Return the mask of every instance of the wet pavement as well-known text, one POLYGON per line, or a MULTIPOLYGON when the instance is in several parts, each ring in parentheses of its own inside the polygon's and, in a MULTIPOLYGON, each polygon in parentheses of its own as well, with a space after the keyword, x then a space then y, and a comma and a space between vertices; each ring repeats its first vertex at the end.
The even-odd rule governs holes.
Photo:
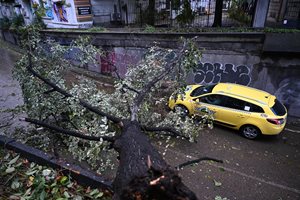
MULTIPOLYGON (((185 167, 180 173, 188 186, 198 195, 199 199, 213 199, 217 196, 226 197, 229 199, 258 200, 281 200, 289 199, 293 200, 300 199, 300 129, 289 129, 287 125, 287 130, 277 137, 262 137, 261 139, 253 141, 244 138, 232 130, 221 127, 216 127, 212 130, 202 132, 198 138, 198 143, 191 143, 183 141, 177 141, 175 145, 167 150, 166 158, 169 164, 176 166, 186 161, 208 156, 214 158, 223 160, 224 164, 204 161, 197 165, 185 167)), ((163 153, 164 147, 158 147, 163 153)))
MULTIPOLYGON (((167 149, 165 157, 170 165, 176 166, 186 161, 202 157, 207 156, 223 160, 223 164, 205 161, 197 165, 186 167, 179 172, 183 180, 197 195, 201 199, 214 199, 218 196, 229 199, 254 200, 282 200, 289 199, 293 200, 300 199, 300 123, 299 119, 291 119, 288 125, 282 134, 276 137, 264 137, 255 141, 248 140, 242 137, 232 130, 220 127, 216 127, 212 130, 205 130, 201 132, 197 143, 191 143, 184 141, 174 140, 175 144, 171 147, 167 149)), ((0 54, 0 133, 8 136, 17 128, 23 128, 28 125, 18 120, 25 115, 22 113, 14 113, 10 110, 23 103, 20 87, 16 81, 12 79, 12 71, 14 63, 18 58, 19 54, 9 50, 1 44, 0 54)), ((164 145, 160 146, 156 144, 156 146, 161 152, 165 152, 164 145)))
POLYGON ((26 127, 27 123, 19 121, 20 118, 26 116, 24 113, 16 112, 11 109, 13 109, 24 104, 21 90, 20 86, 17 81, 13 79, 12 74, 13 67, 16 61, 20 58, 20 54, 12 50, 9 50, 7 44, 0 42, 0 100, 0 134, 4 134, 9 137, 16 129, 21 129, 26 127))

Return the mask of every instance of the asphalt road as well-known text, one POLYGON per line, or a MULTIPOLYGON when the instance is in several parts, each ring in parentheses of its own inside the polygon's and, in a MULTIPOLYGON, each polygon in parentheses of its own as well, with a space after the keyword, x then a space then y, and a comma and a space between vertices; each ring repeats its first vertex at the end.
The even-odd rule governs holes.
MULTIPOLYGON (((274 137, 264 137, 254 141, 246 139, 241 136, 236 132, 219 126, 211 130, 204 130, 198 138, 198 142, 192 144, 188 142, 175 140, 176 142, 174 146, 166 150, 166 159, 172 166, 176 166, 186 161, 195 159, 207 156, 223 160, 225 163, 219 163, 204 161, 196 165, 186 167, 179 171, 184 181, 197 195, 199 199, 214 199, 218 196, 229 199, 250 200, 283 200, 288 199, 295 200, 300 199, 300 123, 295 123, 288 125, 281 135, 274 137)), ((159 148, 161 152, 165 151, 163 143, 159 148)))

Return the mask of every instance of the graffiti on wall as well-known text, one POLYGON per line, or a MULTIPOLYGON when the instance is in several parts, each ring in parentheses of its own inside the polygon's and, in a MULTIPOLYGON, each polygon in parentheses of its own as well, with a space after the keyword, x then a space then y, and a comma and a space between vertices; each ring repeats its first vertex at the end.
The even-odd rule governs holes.
POLYGON ((298 77, 289 77, 284 79, 279 83, 277 91, 275 92, 275 96, 285 105, 288 110, 289 115, 295 116, 299 116, 300 94, 300 78, 298 77))
POLYGON ((108 52, 108 51, 103 54, 104 55, 99 55, 99 56, 98 60, 100 65, 101 71, 101 73, 106 74, 111 74, 114 70, 114 69, 113 65, 115 64, 115 60, 116 56, 114 52, 108 52))
POLYGON ((240 84, 245 85, 249 85, 251 82, 251 74, 250 76, 251 69, 248 67, 244 65, 234 66, 236 65, 231 64, 211 63, 199 63, 197 67, 194 71, 194 82, 198 84, 209 84, 223 82, 228 82, 240 84))
POLYGON ((119 50, 107 51, 105 53, 99 57, 100 68, 101 73, 116 75, 114 72, 115 68, 116 66, 119 77, 124 78, 127 71, 128 66, 135 66, 141 60, 142 54, 139 50, 129 51, 130 50, 125 51, 125 49, 117 49, 119 50))
POLYGON ((116 75, 112 72, 114 72, 114 66, 117 67, 118 74, 122 77, 125 77, 125 75, 127 71, 127 67, 130 66, 135 65, 137 64, 139 59, 135 58, 137 57, 132 55, 127 54, 123 54, 112 52, 106 52, 105 54, 100 56, 100 60, 99 60, 101 71, 101 73, 116 75))
POLYGON ((132 54, 132 51, 131 53, 127 52, 128 53, 120 53, 116 54, 116 59, 119 75, 123 78, 125 77, 127 70, 129 66, 136 66, 141 59, 141 58, 138 52, 135 53, 137 54, 132 54))

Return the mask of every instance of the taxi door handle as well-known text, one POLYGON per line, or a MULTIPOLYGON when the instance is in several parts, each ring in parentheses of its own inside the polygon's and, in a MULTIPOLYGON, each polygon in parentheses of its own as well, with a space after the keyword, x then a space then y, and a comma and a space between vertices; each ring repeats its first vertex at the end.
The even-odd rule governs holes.
POLYGON ((245 118, 245 116, 241 114, 239 114, 238 117, 243 118, 245 118))

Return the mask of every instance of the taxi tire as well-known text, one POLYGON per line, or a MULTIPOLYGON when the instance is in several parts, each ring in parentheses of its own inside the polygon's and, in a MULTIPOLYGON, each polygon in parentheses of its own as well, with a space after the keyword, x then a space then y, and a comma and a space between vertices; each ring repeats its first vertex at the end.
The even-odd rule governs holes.
POLYGON ((261 134, 261 133, 260 129, 255 126, 251 125, 245 125, 240 128, 240 132, 245 138, 253 140, 258 138, 261 134))
POLYGON ((183 105, 176 105, 174 109, 175 111, 180 110, 181 110, 182 114, 181 112, 181 117, 185 117, 189 115, 189 110, 183 105))

